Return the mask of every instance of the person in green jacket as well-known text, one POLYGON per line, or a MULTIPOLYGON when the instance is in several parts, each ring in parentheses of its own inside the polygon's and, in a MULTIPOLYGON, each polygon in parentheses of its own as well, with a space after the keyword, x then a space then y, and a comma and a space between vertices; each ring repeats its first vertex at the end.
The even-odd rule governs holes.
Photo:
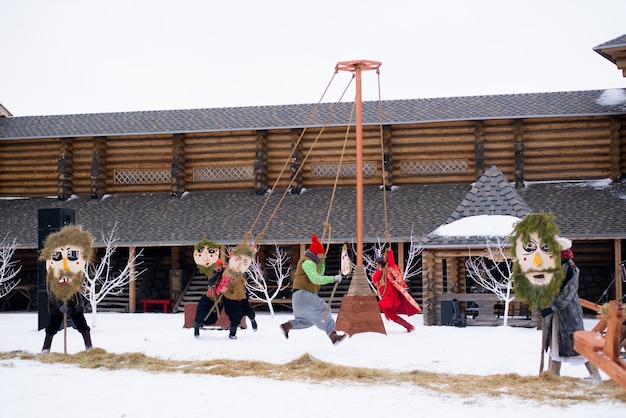
POLYGON ((315 326, 322 330, 327 334, 334 345, 338 344, 346 338, 347 334, 340 334, 336 332, 334 318, 330 315, 326 315, 328 305, 318 294, 320 287, 327 284, 342 282, 342 275, 329 276, 324 275, 325 267, 324 248, 315 235, 313 235, 311 244, 308 249, 298 263, 294 274, 292 304, 295 318, 280 325, 283 334, 288 340, 290 329, 303 329, 315 326))

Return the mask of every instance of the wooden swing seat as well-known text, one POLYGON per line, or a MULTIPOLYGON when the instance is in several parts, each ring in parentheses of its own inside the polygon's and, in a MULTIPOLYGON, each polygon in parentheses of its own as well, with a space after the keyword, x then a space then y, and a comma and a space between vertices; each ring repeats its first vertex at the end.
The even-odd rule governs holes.
POLYGON ((626 319, 623 313, 622 304, 616 300, 609 303, 609 311, 608 315, 599 315, 600 321, 596 327, 591 331, 578 331, 574 333, 574 349, 603 371, 617 383, 624 388, 626 388, 626 360, 619 358, 620 354, 622 342, 622 328, 623 324, 626 319))

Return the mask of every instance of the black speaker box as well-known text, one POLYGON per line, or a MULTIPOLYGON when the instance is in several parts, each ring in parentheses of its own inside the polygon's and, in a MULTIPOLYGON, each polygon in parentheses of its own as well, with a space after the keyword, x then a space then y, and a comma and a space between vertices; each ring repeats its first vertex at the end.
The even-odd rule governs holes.
POLYGON ((51 233, 59 231, 63 226, 74 224, 75 222, 75 213, 74 209, 58 208, 52 209, 39 209, 38 214, 38 248, 43 249, 43 242, 47 236, 51 233))
POLYGON ((454 311, 453 305, 453 301, 441 301, 441 321, 440 325, 449 325, 451 322, 454 311))

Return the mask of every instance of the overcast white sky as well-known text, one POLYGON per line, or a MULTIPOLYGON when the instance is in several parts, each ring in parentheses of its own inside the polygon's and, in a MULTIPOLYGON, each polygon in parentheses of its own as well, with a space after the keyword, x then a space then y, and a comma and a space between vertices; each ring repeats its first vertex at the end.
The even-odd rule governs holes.
MULTIPOLYGON (((616 66, 591 49, 625 33, 626 0, 389 0, 385 2, 368 0, 250 0, 226 1, 191 0, 168 1, 156 0, 0 0, 0 101, 14 116, 315 103, 321 98, 338 61, 361 59, 380 61, 380 95, 384 100, 617 88, 626 86, 626 81, 616 66)), ((348 82, 351 74, 340 72, 323 101, 335 102, 348 82)), ((375 100, 378 96, 376 72, 365 72, 363 79, 364 100, 375 100)))

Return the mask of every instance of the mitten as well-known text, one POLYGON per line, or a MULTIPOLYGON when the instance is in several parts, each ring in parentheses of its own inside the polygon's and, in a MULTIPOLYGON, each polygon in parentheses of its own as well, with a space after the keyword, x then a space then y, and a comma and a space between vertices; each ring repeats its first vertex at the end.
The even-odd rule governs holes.
POLYGON ((553 312, 551 308, 545 308, 541 310, 540 314, 542 318, 544 318, 552 314, 553 312))
POLYGON ((223 294, 227 291, 230 284, 233 280, 231 277, 226 276, 222 276, 222 278, 220 282, 216 287, 216 293, 219 294, 223 294))
POLYGON ((342 283, 341 282, 343 278, 344 277, 340 274, 336 274, 338 275, 333 276, 334 282, 338 283, 342 283))
POLYGON ((68 308, 67 305, 63 304, 59 307, 59 311, 64 314, 68 312, 68 308))

